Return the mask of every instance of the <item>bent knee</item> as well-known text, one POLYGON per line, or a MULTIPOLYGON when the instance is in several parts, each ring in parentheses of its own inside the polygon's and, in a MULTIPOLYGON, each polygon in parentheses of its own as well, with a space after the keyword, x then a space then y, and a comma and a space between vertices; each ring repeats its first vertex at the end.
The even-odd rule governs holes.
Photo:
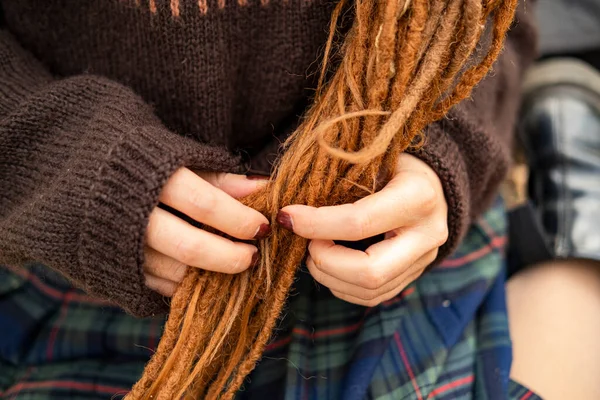
POLYGON ((587 261, 558 261, 526 270, 515 276, 507 283, 507 299, 509 322, 513 344, 513 367, 511 373, 512 378, 537 392, 545 399, 586 398, 600 398, 600 348, 600 264, 587 261))

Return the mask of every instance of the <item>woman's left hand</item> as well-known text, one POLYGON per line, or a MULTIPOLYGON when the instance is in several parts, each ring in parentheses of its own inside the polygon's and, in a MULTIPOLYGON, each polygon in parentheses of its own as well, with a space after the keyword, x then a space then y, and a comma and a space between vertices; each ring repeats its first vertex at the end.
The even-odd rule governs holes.
POLYGON ((402 154, 393 177, 383 189, 352 204, 316 208, 302 205, 292 205, 283 208, 277 218, 279 224, 298 235, 311 240, 308 248, 310 255, 307 261, 307 266, 314 279, 331 290, 336 297, 349 302, 365 306, 375 306, 394 297, 413 281, 436 259, 439 247, 448 239, 447 206, 440 180, 434 171, 424 162, 409 154, 402 154), (385 239, 369 247, 363 252, 335 244, 333 240, 348 241, 357 241, 385 233, 385 239))

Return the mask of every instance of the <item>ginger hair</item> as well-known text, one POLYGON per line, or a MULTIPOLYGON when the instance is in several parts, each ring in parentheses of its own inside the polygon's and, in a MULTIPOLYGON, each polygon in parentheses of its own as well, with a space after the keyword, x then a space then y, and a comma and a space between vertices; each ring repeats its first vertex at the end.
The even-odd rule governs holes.
POLYGON ((505 37, 514 16, 517 0, 356 0, 351 4, 341 0, 332 14, 329 37, 325 48, 321 73, 313 103, 299 127, 284 144, 284 151, 276 164, 274 176, 263 190, 246 198, 242 202, 265 214, 272 222, 272 235, 259 243, 260 262, 257 267, 236 275, 219 274, 191 268, 172 299, 170 313, 162 338, 142 377, 127 396, 129 400, 147 399, 170 400, 183 398, 232 399, 259 360, 285 304, 298 267, 305 256, 308 241, 280 227, 274 222, 279 209, 289 204, 303 204, 315 207, 351 203, 377 190, 382 176, 394 170, 399 154, 422 141, 422 133, 427 125, 442 118, 452 106, 469 96, 472 89, 488 72, 501 51, 505 37), (353 24, 344 36, 337 31, 341 18, 345 12, 353 12, 353 24))

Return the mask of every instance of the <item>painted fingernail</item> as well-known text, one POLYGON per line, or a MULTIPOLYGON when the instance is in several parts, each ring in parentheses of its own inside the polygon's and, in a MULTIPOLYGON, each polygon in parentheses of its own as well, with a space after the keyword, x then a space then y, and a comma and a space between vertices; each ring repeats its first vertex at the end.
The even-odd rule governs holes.
POLYGON ((261 224, 258 229, 254 237, 254 239, 259 240, 266 238, 271 232, 271 228, 269 224, 261 224))
POLYGON ((258 250, 252 257, 251 263, 250 267, 256 267, 258 265, 259 261, 259 255, 258 250))
POLYGON ((276 218, 278 224, 282 226, 284 228, 288 230, 293 232, 293 224, 291 216, 287 213, 283 211, 279 211, 276 218))
POLYGON ((269 176, 261 175, 248 175, 245 177, 249 180, 269 180, 270 178, 269 176))

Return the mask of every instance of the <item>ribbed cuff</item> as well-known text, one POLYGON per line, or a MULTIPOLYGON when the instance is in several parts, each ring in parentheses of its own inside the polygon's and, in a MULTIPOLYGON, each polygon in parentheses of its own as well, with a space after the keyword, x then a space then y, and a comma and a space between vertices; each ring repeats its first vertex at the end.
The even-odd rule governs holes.
POLYGON ((55 81, 6 31, 0 31, 0 82, 0 120, 4 121, 0 127, 8 137, 22 135, 22 142, 11 141, 14 173, 9 184, 21 186, 11 192, 9 198, 19 212, 12 212, 0 227, 5 235, 3 244, 7 249, 4 259, 19 263, 32 260, 43 262, 60 272, 89 293, 115 303, 136 316, 147 316, 166 311, 167 305, 163 298, 146 287, 143 274, 144 252, 144 237, 151 211, 157 204, 160 191, 170 176, 179 168, 185 166, 198 170, 237 172, 242 161, 224 149, 201 144, 171 132, 162 125, 149 106, 129 89, 103 77, 83 75, 55 81), (32 148, 25 140, 36 145, 32 148))
POLYGON ((80 236, 78 259, 86 288, 89 292, 113 301, 135 316, 149 316, 166 311, 167 305, 162 297, 145 286, 143 273, 144 253, 144 235, 150 213, 157 204, 160 191, 170 176, 180 167, 189 166, 210 170, 233 170, 240 161, 229 155, 226 151, 201 145, 173 134, 161 127, 147 126, 127 132, 127 137, 108 150, 105 162, 97 170, 97 174, 91 187, 80 236))
POLYGON ((409 150, 407 151, 427 163, 436 173, 441 180, 448 208, 448 222, 449 236, 447 241, 440 249, 436 260, 433 265, 437 264, 447 257, 456 249, 468 230, 470 220, 469 215, 470 206, 469 185, 469 180, 464 161, 461 156, 461 152, 457 145, 443 128, 441 123, 431 124, 426 133, 425 144, 417 150, 409 150))

